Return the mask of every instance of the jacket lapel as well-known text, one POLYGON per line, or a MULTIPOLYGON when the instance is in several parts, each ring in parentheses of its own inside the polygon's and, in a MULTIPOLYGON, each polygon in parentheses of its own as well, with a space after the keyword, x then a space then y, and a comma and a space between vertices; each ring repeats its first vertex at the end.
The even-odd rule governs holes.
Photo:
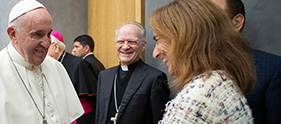
POLYGON ((120 108, 119 113, 117 118, 117 122, 118 120, 122 114, 128 104, 131 99, 143 82, 143 81, 147 74, 145 71, 147 68, 143 62, 141 62, 143 61, 139 62, 134 71, 130 79, 127 87, 124 93, 124 95, 122 99, 120 108))
POLYGON ((109 75, 108 76, 104 76, 105 78, 103 82, 103 83, 105 83, 100 85, 104 85, 106 86, 102 86, 101 92, 103 92, 105 103, 104 101, 105 106, 104 110, 106 118, 107 118, 109 109, 110 105, 109 107, 110 102, 112 89, 114 81, 114 77, 118 68, 118 66, 115 67, 111 69, 113 70, 109 71, 110 72, 105 75, 109 75), (111 75, 113 76, 110 76, 111 75))

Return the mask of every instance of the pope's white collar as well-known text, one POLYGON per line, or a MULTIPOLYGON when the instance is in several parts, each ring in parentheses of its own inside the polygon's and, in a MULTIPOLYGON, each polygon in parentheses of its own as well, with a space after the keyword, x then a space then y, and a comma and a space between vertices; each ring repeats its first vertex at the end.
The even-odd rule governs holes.
POLYGON ((11 57, 15 63, 16 63, 25 67, 30 68, 35 67, 31 64, 30 64, 26 61, 25 60, 17 51, 13 46, 11 43, 12 42, 10 42, 7 47, 8 47, 8 51, 11 56, 11 57))

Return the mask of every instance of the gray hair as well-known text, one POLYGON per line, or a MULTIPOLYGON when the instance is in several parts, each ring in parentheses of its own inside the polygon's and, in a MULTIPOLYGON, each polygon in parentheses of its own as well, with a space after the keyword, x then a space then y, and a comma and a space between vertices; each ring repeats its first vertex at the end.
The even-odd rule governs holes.
POLYGON ((59 44, 59 49, 61 50, 65 50, 66 47, 64 43, 58 40, 58 39, 51 35, 51 42, 54 43, 55 42, 59 44))
POLYGON ((64 43, 60 42, 56 42, 59 43, 59 48, 63 50, 65 50, 66 47, 64 43))
POLYGON ((146 31, 141 24, 141 23, 134 21, 128 21, 130 22, 126 22, 122 24, 116 29, 115 34, 115 39, 116 41, 116 37, 118 32, 120 28, 128 24, 132 24, 135 25, 141 29, 142 35, 142 39, 145 40, 146 36, 146 31))
POLYGON ((8 27, 12 27, 18 32, 22 31, 21 30, 21 26, 22 22, 25 17, 21 16, 19 17, 11 22, 12 23, 9 23, 8 27))

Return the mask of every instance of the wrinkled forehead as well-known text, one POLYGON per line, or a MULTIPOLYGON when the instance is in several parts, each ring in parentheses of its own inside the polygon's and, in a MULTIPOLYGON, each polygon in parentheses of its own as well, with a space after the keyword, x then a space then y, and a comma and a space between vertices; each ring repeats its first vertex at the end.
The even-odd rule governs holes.
POLYGON ((42 8, 37 8, 35 9, 30 11, 22 15, 23 16, 28 16, 28 18, 34 18, 34 16, 36 20, 38 18, 39 19, 43 19, 48 20, 49 19, 50 21, 51 17, 49 13, 46 9, 42 8))
POLYGON ((118 30, 116 40, 136 40, 140 39, 142 35, 142 31, 141 30, 138 26, 132 24, 128 24, 123 26, 118 30))
POLYGON ((26 25, 27 26, 40 26, 44 25, 50 27, 48 26, 52 26, 52 20, 51 16, 50 15, 46 9, 42 8, 38 8, 36 9, 35 9, 26 13, 17 19, 15 20, 21 20, 22 24, 26 25), (49 25, 47 24, 51 24, 51 25, 49 25))
POLYGON ((14 26, 18 28, 15 29, 19 29, 16 31, 20 31, 21 34, 30 35, 30 36, 33 34, 47 34, 51 32, 52 30, 52 20, 49 14, 46 9, 40 8, 31 11, 27 13, 26 13, 15 20, 13 23, 14 26))

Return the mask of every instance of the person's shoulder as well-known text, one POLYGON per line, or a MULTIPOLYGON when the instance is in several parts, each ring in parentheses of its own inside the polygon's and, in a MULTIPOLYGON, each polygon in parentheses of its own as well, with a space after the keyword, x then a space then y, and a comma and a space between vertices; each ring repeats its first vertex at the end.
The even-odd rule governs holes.
POLYGON ((0 54, 2 54, 6 51, 5 48, 4 48, 0 50, 0 54))
POLYGON ((61 64, 63 63, 61 63, 55 59, 49 56, 46 56, 46 57, 42 64, 41 63, 42 69, 43 67, 45 71, 47 71, 51 72, 55 74, 61 74, 61 72, 65 72, 66 76, 67 74, 67 73, 63 65, 61 64))
POLYGON ((146 63, 141 60, 139 60, 138 63, 137 67, 138 65, 140 69, 141 68, 149 71, 160 73, 165 73, 156 68, 146 63))
POLYGON ((0 52, 0 59, 1 61, 6 59, 4 56, 6 55, 7 51, 4 49, 3 48, 0 52))
POLYGON ((86 55, 87 56, 83 59, 87 60, 91 60, 96 58, 95 57, 94 54, 90 54, 86 55))
POLYGON ((56 64, 58 61, 55 59, 49 56, 46 56, 43 62, 43 63, 52 64, 56 64))
POLYGON ((269 53, 259 50, 253 49, 253 54, 256 66, 260 71, 271 71, 281 67, 281 58, 280 56, 269 53), (269 68, 270 68, 270 70, 266 69, 269 68), (261 69, 263 70, 260 70, 261 69))
POLYGON ((1 69, 0 70, 3 72, 7 71, 2 68, 6 68, 8 63, 10 62, 9 56, 6 49, 5 48, 1 50, 0 53, 0 63, 1 63, 0 67, 1 69))
POLYGON ((55 59, 49 56, 46 56, 46 57, 43 62, 42 64, 48 67, 52 68, 63 67, 61 63, 55 59))
POLYGON ((117 70, 118 66, 119 65, 115 66, 114 66, 107 69, 105 69, 101 71, 100 70, 100 74, 102 74, 107 73, 112 71, 117 70))
POLYGON ((263 51, 255 49, 251 50, 253 51, 253 54, 255 58, 265 58, 274 59, 281 60, 281 57, 277 55, 263 51))
POLYGON ((93 53, 91 54, 87 55, 91 58, 95 58, 95 55, 93 53))
MULTIPOLYGON (((94 54, 90 54, 89 57, 89 61, 91 61, 93 63, 95 68, 99 68, 100 70, 104 70, 105 67, 104 66, 101 62, 94 54)), ((86 59, 86 58, 85 57, 85 59, 86 59)))
POLYGON ((237 90, 237 87, 235 83, 225 71, 221 70, 213 70, 213 71, 206 73, 200 75, 195 78, 196 79, 201 81, 202 87, 203 88, 208 91, 218 91, 218 93, 222 91, 219 90, 229 90, 235 88, 233 89, 237 90), (209 76, 207 75, 210 74, 209 76))
POLYGON ((66 56, 68 56, 71 60, 72 61, 79 62, 83 60, 82 58, 75 56, 67 52, 66 51, 66 56))
POLYGON ((160 73, 164 73, 164 72, 148 64, 143 62, 143 66, 145 66, 149 72, 160 73))

